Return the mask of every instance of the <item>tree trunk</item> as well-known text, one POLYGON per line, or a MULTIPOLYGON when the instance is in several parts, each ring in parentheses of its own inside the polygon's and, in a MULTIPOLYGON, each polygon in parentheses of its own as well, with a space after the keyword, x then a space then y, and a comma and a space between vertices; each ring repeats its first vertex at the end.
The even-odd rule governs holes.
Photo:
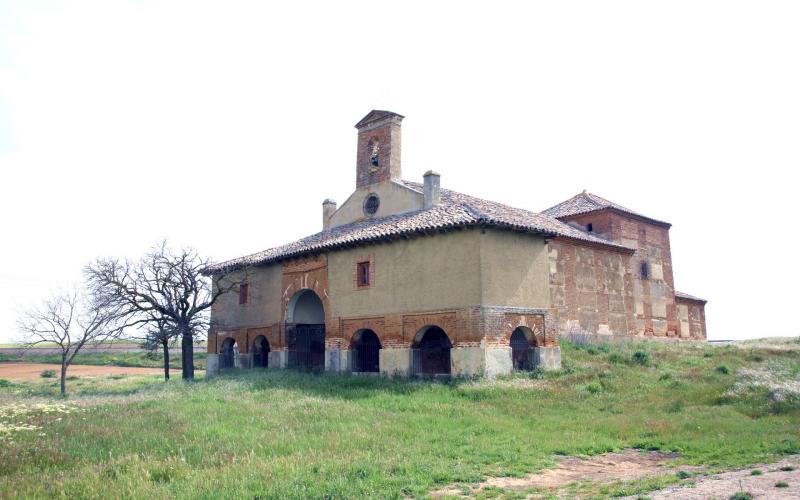
POLYGON ((194 380, 193 352, 193 338, 191 332, 184 331, 182 335, 182 376, 184 380, 194 380))
POLYGON ((60 393, 62 397, 66 395, 66 383, 67 369, 67 365, 65 357, 62 357, 61 371, 60 376, 60 393))
POLYGON ((163 350, 164 372, 165 382, 170 380, 170 366, 169 349, 168 340, 166 339, 162 341, 163 350))

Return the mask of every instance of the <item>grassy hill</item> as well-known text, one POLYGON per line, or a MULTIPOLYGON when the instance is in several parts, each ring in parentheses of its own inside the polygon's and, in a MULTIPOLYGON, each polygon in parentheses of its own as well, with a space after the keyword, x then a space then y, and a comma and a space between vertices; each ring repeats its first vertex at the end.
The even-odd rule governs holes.
MULTIPOLYGON (((563 345, 564 370, 556 373, 524 373, 497 380, 455 380, 447 382, 294 373, 286 371, 252 371, 229 374, 207 382, 165 384, 156 377, 120 378, 76 386, 66 401, 49 396, 57 391, 46 381, 34 384, 0 383, 0 497, 38 496, 121 497, 282 497, 311 498, 423 496, 452 483, 474 483, 488 476, 517 476, 552 466, 559 455, 582 456, 629 448, 678 452, 677 463, 721 468, 771 460, 800 451, 800 344, 734 346, 643 343, 595 346, 563 345)), ((584 495, 607 496, 642 493, 680 479, 671 475, 606 486, 591 484, 576 487, 584 495)))

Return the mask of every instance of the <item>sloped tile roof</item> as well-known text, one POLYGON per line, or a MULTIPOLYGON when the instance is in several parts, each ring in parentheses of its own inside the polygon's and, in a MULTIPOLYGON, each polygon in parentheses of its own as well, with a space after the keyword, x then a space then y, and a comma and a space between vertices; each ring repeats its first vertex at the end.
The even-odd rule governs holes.
MULTIPOLYGON (((620 245, 568 225, 550 216, 504 205, 441 188, 441 203, 428 209, 353 222, 322 231, 291 243, 209 266, 208 273, 231 270, 245 266, 266 264, 275 261, 333 249, 364 244, 382 239, 459 227, 480 225, 493 226, 554 236, 558 236, 630 252, 635 249, 620 245)), ((421 192, 423 188, 422 184, 406 181, 400 181, 406 187, 421 192)))
POLYGON ((690 295, 682 292, 676 291, 675 294, 676 298, 679 299, 687 300, 705 303, 707 302, 707 300, 690 295))
POLYGON ((669 223, 648 217, 589 192, 584 191, 569 199, 545 210, 541 212, 552 217, 561 218, 569 216, 582 214, 604 209, 612 209, 632 215, 638 218, 645 219, 656 224, 669 226, 669 223))

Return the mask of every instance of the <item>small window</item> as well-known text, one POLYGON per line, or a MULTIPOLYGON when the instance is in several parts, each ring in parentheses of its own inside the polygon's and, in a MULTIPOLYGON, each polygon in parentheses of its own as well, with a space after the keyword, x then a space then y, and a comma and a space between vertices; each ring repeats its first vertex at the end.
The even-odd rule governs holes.
POLYGON ((368 195, 363 204, 363 210, 366 216, 372 216, 376 214, 378 210, 380 204, 380 200, 376 194, 373 193, 368 195))
POLYGON ((360 287, 366 287, 370 285, 370 262, 359 262, 357 265, 357 285, 360 287))
POLYGON ((588 223, 586 227, 588 232, 593 232, 593 225, 592 223, 588 223))
POLYGON ((647 261, 641 261, 640 266, 640 273, 641 279, 645 280, 649 279, 650 275, 649 269, 649 265, 647 261))
POLYGON ((239 287, 239 303, 240 305, 247 304, 248 300, 248 293, 249 285, 246 283, 242 283, 239 287))

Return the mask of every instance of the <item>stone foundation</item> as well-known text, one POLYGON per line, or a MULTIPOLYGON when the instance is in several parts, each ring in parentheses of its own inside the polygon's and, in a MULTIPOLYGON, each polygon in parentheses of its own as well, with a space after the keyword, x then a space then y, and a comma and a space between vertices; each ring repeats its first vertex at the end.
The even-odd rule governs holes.
POLYGON ((325 371, 328 371, 338 373, 349 373, 351 370, 351 350, 336 349, 334 350, 325 350, 325 371))
POLYGON ((561 369, 561 354, 560 347, 537 347, 532 349, 533 360, 532 361, 532 367, 548 371, 561 369))
POLYGON ((206 365, 205 378, 208 379, 218 374, 219 372, 219 354, 207 354, 206 361, 206 365))
POLYGON ((287 351, 270 351, 268 354, 268 368, 286 368, 288 363, 287 362, 287 351))
POLYGON ((393 348, 389 349, 381 349, 379 353, 380 374, 391 376, 409 376, 411 371, 411 349, 407 348, 393 348))

